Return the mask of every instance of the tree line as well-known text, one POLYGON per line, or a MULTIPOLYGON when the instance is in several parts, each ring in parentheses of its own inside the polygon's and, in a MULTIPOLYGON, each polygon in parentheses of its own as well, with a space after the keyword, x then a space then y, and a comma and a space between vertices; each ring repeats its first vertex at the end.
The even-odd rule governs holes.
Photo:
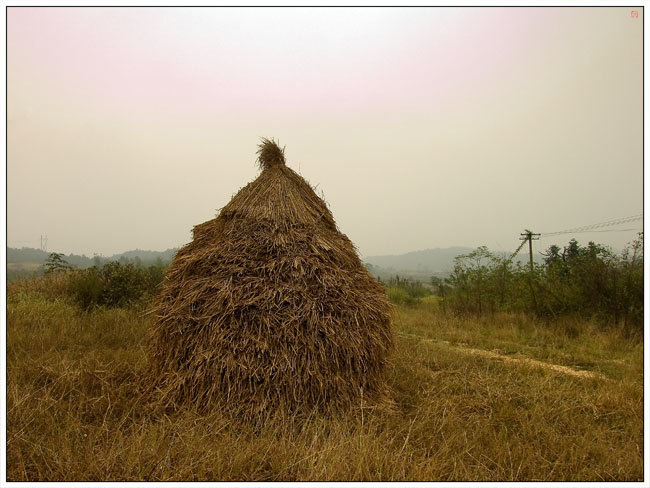
POLYGON ((643 232, 620 253, 616 254, 608 247, 590 242, 583 247, 573 238, 564 248, 554 245, 545 250, 543 263, 524 264, 511 262, 508 258, 491 252, 484 246, 455 258, 453 271, 447 279, 432 278, 432 284, 436 287, 442 306, 449 310, 461 313, 485 314, 500 311, 524 312, 554 318, 565 315, 576 315, 622 325, 629 329, 643 330, 643 232))

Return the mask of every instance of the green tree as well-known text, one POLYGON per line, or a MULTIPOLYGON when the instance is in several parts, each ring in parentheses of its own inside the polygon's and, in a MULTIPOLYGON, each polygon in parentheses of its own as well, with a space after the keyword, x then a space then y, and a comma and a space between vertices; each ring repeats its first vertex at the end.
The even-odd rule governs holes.
POLYGON ((623 325, 627 331, 631 331, 633 323, 641 330, 643 326, 644 293, 644 256, 643 252, 644 246, 644 237, 643 232, 640 232, 635 240, 630 243, 622 252, 620 264, 621 272, 621 304, 623 319, 623 325))
POLYGON ((45 271, 46 274, 57 273, 63 273, 68 271, 72 269, 72 266, 63 258, 64 254, 60 253, 50 253, 44 265, 45 271))
POLYGON ((498 260, 485 246, 481 246, 468 254, 457 256, 454 261, 454 269, 447 281, 454 290, 456 304, 456 309, 477 312, 480 316, 487 306, 494 312, 494 290, 490 288, 494 267, 498 260))

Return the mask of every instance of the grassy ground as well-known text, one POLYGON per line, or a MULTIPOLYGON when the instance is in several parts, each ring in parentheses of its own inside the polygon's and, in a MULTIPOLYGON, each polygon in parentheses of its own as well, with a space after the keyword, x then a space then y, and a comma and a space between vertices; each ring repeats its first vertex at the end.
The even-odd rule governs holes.
POLYGON ((67 300, 47 292, 51 287, 23 285, 10 288, 7 307, 7 475, 9 480, 523 480, 643 480, 643 372, 642 341, 589 323, 574 321, 547 324, 519 316, 457 318, 444 314, 430 298, 415 306, 398 306, 394 316, 396 347, 393 363, 387 374, 397 407, 395 413, 375 412, 366 408, 337 419, 313 418, 303 422, 280 418, 257 429, 215 413, 205 417, 188 410, 170 414, 147 402, 140 383, 146 364, 145 338, 149 320, 136 310, 97 310, 85 314, 67 300), (549 368, 547 364, 563 365, 571 371, 594 371, 593 376, 580 376, 549 368))

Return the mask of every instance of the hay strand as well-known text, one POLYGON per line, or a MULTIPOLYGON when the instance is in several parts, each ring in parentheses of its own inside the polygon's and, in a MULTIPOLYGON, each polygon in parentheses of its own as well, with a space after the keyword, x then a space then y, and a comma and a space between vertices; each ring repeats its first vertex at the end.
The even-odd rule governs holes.
POLYGON ((278 144, 272 139, 262 138, 257 150, 258 157, 257 162, 260 169, 263 170, 271 167, 275 165, 285 165, 284 148, 280 148, 278 144))

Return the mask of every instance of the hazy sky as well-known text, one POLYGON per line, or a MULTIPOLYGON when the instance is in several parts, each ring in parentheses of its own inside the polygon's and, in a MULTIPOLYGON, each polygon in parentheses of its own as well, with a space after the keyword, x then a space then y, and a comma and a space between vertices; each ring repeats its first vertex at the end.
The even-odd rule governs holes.
MULTIPOLYGON (((324 193, 340 228, 365 255, 389 254, 436 247, 486 245, 496 250, 513 251, 524 228, 550 232, 642 213, 642 9, 636 19, 624 8, 8 8, 8 235, 9 247, 40 247, 40 235, 48 235, 48 251, 109 255, 135 248, 161 250, 189 242, 191 227, 212 218, 240 188, 256 177, 255 152, 260 137, 274 137, 285 145, 288 164, 324 193)), ((620 247, 636 236, 634 231, 578 234, 574 237, 620 247)), ((535 243, 540 250, 555 242, 566 244, 571 235, 535 243)), ((641 230, 640 221, 618 227, 641 230)))

